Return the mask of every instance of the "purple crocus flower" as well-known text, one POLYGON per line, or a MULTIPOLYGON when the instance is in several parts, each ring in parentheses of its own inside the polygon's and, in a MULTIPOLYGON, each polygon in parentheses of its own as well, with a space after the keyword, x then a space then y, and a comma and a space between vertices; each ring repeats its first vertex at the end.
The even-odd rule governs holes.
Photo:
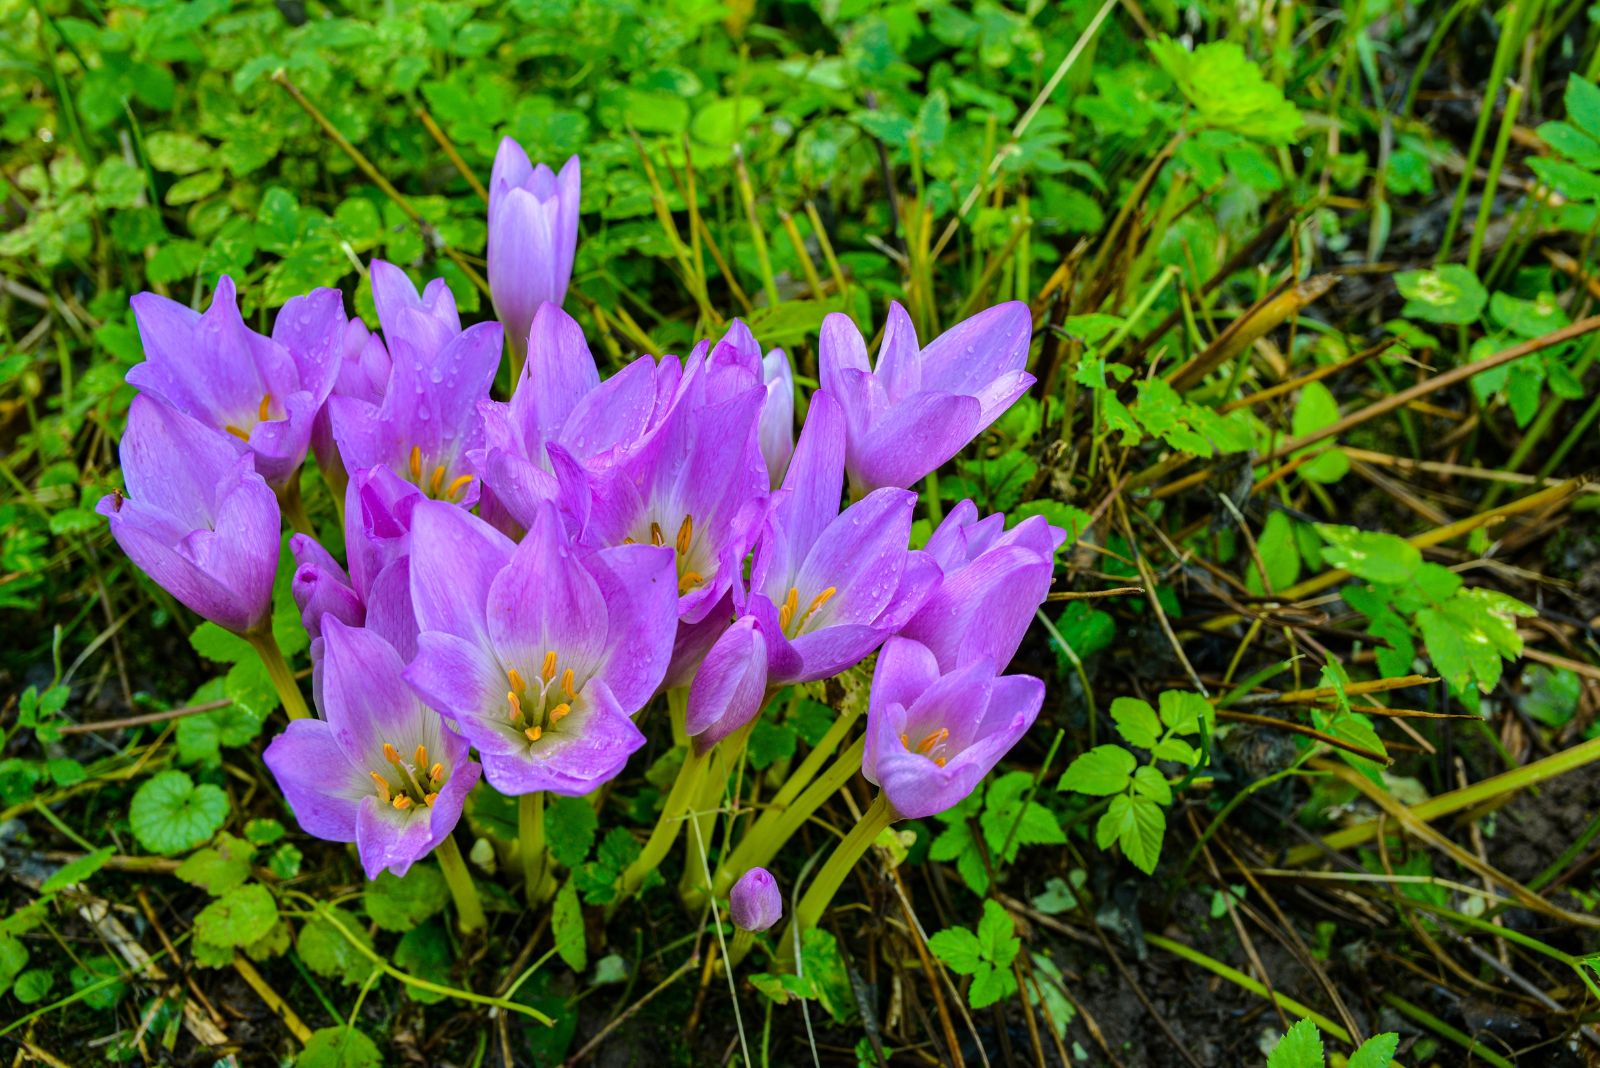
POLYGON ((100 499, 96 511, 108 518, 112 534, 129 558, 157 583, 197 614, 236 633, 252 632, 270 620, 272 588, 279 558, 280 516, 277 498, 256 470, 253 457, 244 445, 145 394, 134 398, 119 452, 128 494, 114 493, 100 499))
POLYGON ((1026 675, 997 676, 994 662, 981 658, 943 675, 931 649, 909 638, 895 637, 886 642, 879 655, 870 692, 862 770, 865 777, 879 787, 899 818, 916 819, 937 815, 961 802, 1034 723, 1043 701, 1044 683, 1026 675))
POLYGON ((577 239, 581 182, 578 156, 569 158, 558 174, 543 164, 533 165, 523 148, 509 136, 501 140, 492 169, 489 190, 488 233, 488 275, 493 303, 519 361, 527 348, 530 326, 541 303, 562 304, 571 276, 577 239))
MULTIPOLYGON (((354 397, 376 406, 380 404, 392 370, 391 361, 380 337, 368 330, 360 318, 351 318, 343 334, 342 354, 331 395, 354 397)), ((311 448, 323 477, 338 496, 342 495, 348 476, 334 438, 329 404, 324 403, 312 425, 311 448)))
POLYGON ((845 439, 843 413, 825 390, 813 394, 806 425, 753 555, 748 592, 735 585, 735 601, 742 619, 719 639, 706 656, 691 692, 687 713, 688 733, 713 739, 729 734, 755 717, 765 689, 831 677, 862 659, 905 624, 932 592, 940 572, 930 555, 907 548, 916 495, 903 489, 878 489, 840 513, 845 439))
POLYGON ((1011 661, 1039 605, 1044 601, 1052 581, 1055 552, 1067 535, 1040 516, 1028 517, 1007 532, 1004 515, 996 513, 979 520, 975 504, 965 499, 952 509, 924 547, 944 573, 937 590, 899 632, 929 647, 944 672, 982 658, 1002 667, 1011 661))
POLYGON ((794 379, 788 358, 782 349, 774 349, 763 355, 759 344, 743 320, 734 319, 723 337, 707 354, 706 362, 713 371, 721 373, 725 392, 747 387, 746 378, 763 386, 766 394, 762 405, 758 431, 759 447, 768 469, 770 485, 775 489, 781 484, 794 448, 794 379))
POLYGON ((481 776, 481 768, 468 759, 469 745, 404 685, 400 655, 372 631, 349 627, 332 617, 324 617, 324 682, 318 706, 323 718, 296 720, 266 748, 263 759, 274 775, 303 831, 336 842, 355 842, 365 874, 372 880, 386 869, 400 876, 447 838, 459 820, 466 796, 481 776))
POLYGON ((986 309, 951 328, 921 349, 909 316, 897 302, 891 304, 875 368, 869 366, 866 344, 858 327, 843 313, 830 314, 823 323, 819 349, 822 386, 840 402, 848 422, 848 468, 853 489, 859 494, 884 486, 909 487, 947 461, 997 419, 1035 380, 1025 370, 1032 329, 1028 306, 1017 301, 986 309))
POLYGON ((481 322, 461 331, 454 302, 443 280, 434 280, 420 296, 403 270, 375 260, 371 266, 372 287, 392 368, 380 402, 359 396, 335 395, 328 401, 333 433, 346 469, 353 470, 386 465, 421 488, 428 496, 472 506, 480 492, 466 458, 469 451, 481 447, 483 432, 476 405, 487 396, 500 360, 501 325, 481 322))
POLYGON ((273 487, 285 486, 304 461, 314 421, 332 387, 341 358, 346 322, 340 292, 322 288, 288 301, 277 315, 271 339, 249 330, 239 312, 233 280, 224 274, 218 281, 210 307, 203 314, 155 293, 138 293, 131 300, 146 359, 127 373, 128 383, 218 431, 225 431, 246 443, 255 456, 257 470, 273 487))
POLYGON ((640 358, 603 382, 578 322, 551 303, 540 306, 528 335, 528 357, 509 403, 484 400, 479 405, 484 431, 484 447, 468 458, 481 473, 485 488, 485 516, 509 533, 530 526, 541 502, 558 500, 561 488, 547 446, 558 445, 558 455, 593 470, 603 469, 640 440, 656 417, 658 387, 652 359, 640 358))
POLYGON ((765 392, 757 381, 737 372, 749 388, 725 391, 721 371, 708 360, 692 356, 678 372, 675 361, 665 359, 656 372, 656 410, 664 412, 642 439, 601 470, 586 469, 564 449, 552 444, 547 448, 563 476, 563 501, 577 521, 581 541, 598 547, 638 543, 672 547, 675 551, 680 618, 686 623, 702 622, 733 584, 767 507, 768 478, 757 440, 757 423, 765 392))
POLYGON ((475 515, 439 502, 423 501, 412 512, 411 593, 421 634, 406 678, 431 706, 452 719, 477 748, 492 786, 512 796, 545 789, 566 796, 581 796, 616 775, 645 739, 629 717, 648 701, 665 673, 677 619, 677 594, 671 549, 646 544, 591 550, 572 543, 553 505, 542 506, 521 543, 516 545, 475 515))
POLYGON ((311 641, 314 694, 322 685, 322 620, 329 615, 350 627, 365 627, 385 640, 407 662, 416 654, 417 625, 410 601, 409 568, 411 515, 418 501, 424 499, 420 490, 384 466, 358 471, 346 489, 345 546, 350 565, 348 571, 311 536, 294 534, 289 544, 297 565, 291 589, 311 641))
POLYGON ((746 872, 733 886, 730 892, 729 910, 731 919, 735 926, 744 931, 757 932, 767 930, 782 918, 783 910, 782 896, 774 878, 765 868, 755 867, 746 872))

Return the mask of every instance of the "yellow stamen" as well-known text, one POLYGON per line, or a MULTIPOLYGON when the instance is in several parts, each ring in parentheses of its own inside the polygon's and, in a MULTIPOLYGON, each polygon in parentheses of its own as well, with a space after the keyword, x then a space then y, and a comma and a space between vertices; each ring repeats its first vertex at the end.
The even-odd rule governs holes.
POLYGON ((431 792, 424 796, 424 804, 430 806, 435 803, 438 797, 438 792, 431 792))
POLYGON ((570 704, 560 703, 550 710, 548 717, 548 722, 552 727, 556 724, 563 718, 571 712, 570 704))
POLYGON ((512 668, 507 671, 508 680, 513 690, 520 694, 526 692, 526 686, 524 681, 517 669, 512 668))
POLYGON ((228 433, 247 443, 249 439, 249 433, 236 426, 228 425, 223 429, 228 433))
POLYGON ((563 671, 561 682, 561 689, 563 694, 569 701, 574 700, 576 696, 574 684, 575 678, 573 669, 569 668, 563 671))
POLYGON ((410 796, 405 794, 395 795, 391 803, 395 809, 403 811, 410 808, 413 802, 410 796))
POLYGON ((543 662, 541 673, 542 681, 547 685, 555 678, 556 674, 557 660, 557 654, 554 650, 546 652, 543 662))
POLYGON ((391 792, 387 782, 378 772, 371 772, 370 774, 377 788, 379 797, 387 804, 391 798, 391 792))
POLYGON ((650 525, 652 544, 659 547, 665 545, 664 535, 658 522, 652 521, 650 525))
POLYGON ((414 766, 419 769, 429 765, 427 750, 425 745, 419 744, 416 748, 414 755, 414 766))
POLYGON ((523 712, 520 699, 515 691, 507 691, 507 701, 510 708, 510 721, 514 724, 523 720, 523 712))
POLYGON ((799 590, 795 587, 791 587, 780 609, 779 615, 780 629, 787 632, 798 606, 799 590))
POLYGON ((836 587, 829 586, 814 598, 796 625, 796 630, 802 629, 810 617, 827 603, 836 592, 836 587))
POLYGON ((693 588, 703 583, 704 579, 699 573, 691 570, 684 573, 680 578, 678 583, 678 587, 680 595, 684 594, 693 588))
POLYGON ((944 767, 947 762, 945 757, 933 757, 933 762, 939 767, 944 767))
POLYGON ((383 748, 385 757, 390 763, 397 764, 400 762, 400 756, 397 750, 392 744, 385 742, 383 748))
POLYGON ((421 482, 420 481, 422 475, 421 454, 420 446, 413 446, 410 454, 409 463, 409 468, 413 481, 421 482))
POLYGON ((622 544, 625 545, 631 545, 636 544, 635 539, 631 537, 624 537, 622 544))
POLYGON ((261 399, 258 410, 258 422, 263 422, 268 421, 270 405, 270 394, 267 394, 261 399))
POLYGON ((446 470, 443 465, 438 465, 433 471, 430 477, 429 484, 429 493, 436 499, 440 497, 446 470))
POLYGON ((903 733, 899 736, 903 745, 907 750, 911 750, 911 743, 908 734, 903 733))
POLYGON ((947 740, 950 734, 949 729, 941 727, 925 736, 918 744, 916 751, 921 754, 927 754, 947 740))
POLYGON ((679 555, 684 555, 688 553, 692 537, 693 523, 692 516, 686 515, 678 531, 676 541, 676 550, 679 555))
POLYGON ((429 775, 430 782, 434 785, 442 784, 444 777, 444 770, 441 763, 435 763, 430 770, 429 775))
POLYGON ((450 483, 445 491, 444 499, 454 499, 456 495, 472 481, 473 477, 470 473, 459 476, 450 483))
POLYGON ((537 726, 533 726, 523 731, 530 742, 537 742, 541 737, 543 732, 541 727, 537 726))

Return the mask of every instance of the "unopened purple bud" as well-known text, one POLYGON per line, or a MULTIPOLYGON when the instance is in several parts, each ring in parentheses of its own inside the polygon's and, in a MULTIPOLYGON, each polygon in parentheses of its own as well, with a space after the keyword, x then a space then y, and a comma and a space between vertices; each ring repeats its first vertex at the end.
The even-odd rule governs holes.
POLYGON ((730 915, 735 926, 745 931, 758 932, 770 928, 782 918, 783 910, 782 896, 771 873, 764 868, 756 867, 745 873, 733 886, 730 895, 730 915))

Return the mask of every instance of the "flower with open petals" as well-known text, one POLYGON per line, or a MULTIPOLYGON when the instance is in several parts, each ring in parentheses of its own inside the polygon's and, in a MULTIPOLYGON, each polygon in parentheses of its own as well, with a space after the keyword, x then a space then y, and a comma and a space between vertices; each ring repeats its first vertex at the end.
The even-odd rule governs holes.
POLYGON ((870 692, 862 771, 867 780, 878 786, 899 818, 920 819, 946 811, 963 801, 1036 720, 1043 698, 1043 681, 1026 675, 996 676, 994 662, 980 659, 944 674, 929 648, 904 637, 889 639, 879 654, 870 692))
POLYGON ((266 748, 264 757, 304 832, 329 841, 354 842, 368 879, 388 870, 400 876, 449 836, 460 817, 466 796, 481 776, 481 768, 468 759, 468 743, 445 725, 440 716, 422 704, 403 681, 400 656, 372 631, 349 627, 330 617, 324 619, 324 681, 319 706, 323 718, 296 720, 266 748))
POLYGON ((201 616, 239 634, 254 630, 270 620, 272 587, 279 557, 280 515, 277 497, 256 471, 252 454, 242 443, 144 394, 134 399, 119 451, 128 494, 113 493, 101 499, 96 510, 109 519, 111 532, 128 557, 164 589, 201 616))
POLYGON ((808 419, 753 555, 748 590, 736 585, 733 596, 741 619, 712 645, 690 691, 686 729, 702 749, 754 719, 766 689, 833 676, 861 660, 904 624, 928 597, 939 577, 939 568, 927 554, 908 548, 915 494, 903 489, 878 489, 841 512, 845 432, 842 414, 826 391, 813 393, 808 419))
POLYGON ((434 280, 420 296, 402 270, 379 260, 371 264, 372 287, 391 364, 390 377, 379 402, 358 396, 334 395, 329 402, 332 430, 345 467, 351 471, 383 465, 417 485, 427 496, 470 506, 477 501, 478 488, 466 456, 480 446, 484 437, 477 404, 486 399, 500 360, 502 337, 499 323, 480 323, 461 330, 454 302, 442 280, 434 280))
POLYGON ((541 303, 561 305, 570 280, 577 241, 581 179, 578 156, 569 157, 558 174, 542 163, 535 166, 515 139, 505 137, 498 148, 489 183, 488 238, 487 254, 489 283, 496 314, 504 324, 514 351, 520 355, 526 350, 531 323, 541 303))
POLYGON ((1035 381, 1025 370, 1031 335, 1031 316, 1025 303, 1011 302, 990 308, 955 325, 926 346, 920 348, 909 316, 898 303, 892 303, 875 367, 869 366, 866 344, 858 327, 844 314, 831 313, 823 323, 819 347, 821 384, 843 407, 848 425, 848 469, 853 487, 860 493, 885 486, 909 487, 947 461, 997 419, 1035 381))
POLYGON ((1067 535, 1040 516, 1028 517, 1007 532, 1004 514, 992 514, 980 520, 974 503, 965 499, 952 509, 924 547, 945 573, 935 592, 898 633, 923 643, 934 653, 942 670, 949 671, 979 658, 1003 666, 1011 661, 1051 584, 1055 552, 1067 535))
POLYGON ((731 920, 738 929, 753 932, 764 931, 773 926, 783 916, 783 900, 774 877, 765 868, 757 867, 749 870, 734 884, 730 892, 729 911, 731 920))
POLYGON ((410 575, 412 600, 420 630, 417 656, 406 670, 407 681, 438 711, 451 718, 478 749, 489 781, 502 793, 517 795, 545 789, 566 796, 582 796, 617 774, 645 739, 630 717, 651 697, 665 673, 678 618, 672 550, 643 543, 591 550, 572 543, 553 505, 542 506, 521 543, 515 544, 478 517, 448 504, 423 500, 412 513, 410 575))
POLYGON ((203 314, 155 293, 138 293, 131 300, 146 359, 128 372, 127 382, 214 429, 231 434, 247 444, 256 457, 256 470, 274 487, 286 485, 305 459, 315 418, 332 388, 342 357, 346 319, 339 290, 321 288, 287 302, 277 315, 271 339, 249 330, 239 312, 233 280, 224 274, 218 281, 211 305, 203 314))

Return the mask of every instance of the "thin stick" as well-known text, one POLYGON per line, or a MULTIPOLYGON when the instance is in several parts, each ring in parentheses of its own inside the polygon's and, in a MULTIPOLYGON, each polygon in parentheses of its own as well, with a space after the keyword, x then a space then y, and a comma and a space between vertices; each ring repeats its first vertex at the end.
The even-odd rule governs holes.
POLYGON ((419 103, 413 111, 431 136, 481 199, 487 204, 489 197, 488 192, 480 180, 464 161, 451 140, 437 124, 425 106, 419 103))
POLYGON ((698 955, 693 955, 659 984, 621 1014, 600 1030, 596 1035, 565 1062, 566 1068, 570 1068, 585 1058, 619 1026, 628 1020, 643 1007, 673 984, 695 968, 699 963, 698 955))

